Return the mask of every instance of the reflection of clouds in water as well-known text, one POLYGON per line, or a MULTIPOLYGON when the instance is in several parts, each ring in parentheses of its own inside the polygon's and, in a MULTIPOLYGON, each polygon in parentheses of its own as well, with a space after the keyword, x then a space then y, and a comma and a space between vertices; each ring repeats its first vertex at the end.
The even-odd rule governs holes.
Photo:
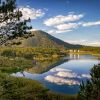
POLYGON ((68 85, 77 85, 81 84, 77 81, 69 79, 63 79, 63 78, 51 75, 49 75, 45 77, 45 80, 49 81, 49 82, 58 84, 59 85, 67 84, 68 85))
POLYGON ((24 76, 24 73, 19 72, 11 74, 11 76, 22 77, 24 76))
POLYGON ((63 71, 61 72, 62 71, 59 72, 55 75, 62 77, 75 78, 77 77, 77 74, 72 72, 66 72, 68 71, 64 72, 63 71))
POLYGON ((88 74, 82 74, 78 75, 77 73, 73 72, 72 71, 72 70, 61 68, 54 68, 49 71, 54 72, 56 72, 52 75, 49 75, 45 77, 45 80, 49 81, 49 82, 58 84, 59 85, 67 84, 68 85, 79 85, 80 84, 79 81, 75 80, 77 79, 88 78, 90 78, 90 75, 88 74), (65 79, 66 78, 68 79, 65 79), (71 78, 71 79, 70 80, 70 78, 71 78))
POLYGON ((62 68, 54 68, 49 71, 54 72, 65 71, 69 72, 73 70, 71 70, 62 68))
POLYGON ((90 78, 92 77, 88 74, 82 74, 81 77, 86 78, 90 78))
POLYGON ((67 72, 59 71, 56 75, 60 77, 69 78, 90 78, 92 77, 88 74, 84 74, 78 75, 77 73, 71 72, 69 72, 65 71, 67 72))

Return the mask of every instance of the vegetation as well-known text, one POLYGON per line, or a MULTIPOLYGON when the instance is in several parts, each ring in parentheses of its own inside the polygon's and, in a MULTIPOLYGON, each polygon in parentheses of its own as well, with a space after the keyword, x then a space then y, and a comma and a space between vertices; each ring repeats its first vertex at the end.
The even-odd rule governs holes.
POLYGON ((10 58, 1 56, 0 59, 0 71, 4 73, 12 73, 16 72, 21 71, 26 68, 30 68, 34 66, 32 62, 32 60, 30 60, 22 58, 17 58, 19 57, 14 58, 10 58))
POLYGON ((34 60, 32 59, 39 60, 44 60, 57 59, 62 56, 65 56, 67 54, 65 52, 57 48, 40 48, 42 47, 38 48, 30 48, 32 47, 28 48, 30 47, 25 48, 19 47, 14 48, 12 47, 13 48, 9 47, 11 48, 7 47, 2 48, 4 47, 0 48, 0 55, 6 57, 13 57, 13 58, 17 57, 21 57, 22 59, 22 57, 29 60, 29 59, 34 60))
POLYGON ((66 49, 64 48, 68 49, 70 49, 74 48, 72 49, 78 48, 78 49, 83 46, 79 45, 75 45, 67 43, 57 38, 56 38, 53 36, 43 31, 39 30, 35 31, 31 31, 31 34, 25 34, 24 36, 12 39, 12 40, 7 41, 5 45, 7 46, 18 47, 36 47, 40 48, 38 47, 45 48, 59 48, 66 49))
MULTIPOLYGON (((42 86, 39 82, 29 79, 22 78, 10 76, 12 75, 10 74, 18 71, 22 71, 24 69, 34 67, 33 61, 37 60, 43 62, 41 61, 58 59, 61 57, 66 55, 67 54, 65 50, 65 48, 69 49, 70 48, 78 48, 78 49, 83 46, 79 45, 74 45, 66 43, 42 31, 38 31, 30 33, 27 31, 32 28, 27 25, 27 22, 30 22, 30 19, 26 20, 22 20, 22 12, 16 6, 16 0, 3 0, 3 2, 0 0, 0 45, 4 45, 0 49, 0 100, 75 100, 77 96, 64 95, 58 94, 53 92, 42 86)), ((82 83, 80 87, 80 91, 78 95, 78 100, 100 100, 100 65, 96 66, 96 64, 93 69, 91 71, 91 77, 92 77, 90 81, 88 80, 86 84, 82 83)), ((100 54, 100 48, 86 47, 82 47, 81 50, 100 54)), ((41 69, 37 71, 35 71, 39 73, 49 69, 44 67, 44 68, 41 72, 41 69)))
POLYGON ((60 64, 66 62, 66 60, 62 59, 53 59, 51 60, 42 61, 38 61, 32 65, 34 65, 34 67, 28 68, 28 66, 25 70, 26 72, 33 73, 33 74, 36 73, 40 74, 48 71, 52 68, 53 68, 59 65, 60 62, 60 64))
POLYGON ((10 74, 5 73, 1 73, 0 71, 0 100, 75 100, 75 96, 69 95, 64 95, 55 93, 50 91, 41 85, 39 82, 32 80, 24 78, 19 78, 11 76, 8 75, 10 74))
POLYGON ((96 65, 94 65, 94 66, 91 70, 90 76, 91 74, 91 80, 87 80, 87 82, 85 83, 82 82, 81 86, 80 84, 80 90, 78 94, 78 98, 77 96, 78 100, 100 100, 100 64, 96 65))
MULTIPOLYGON (((42 54, 45 57, 53 58, 53 59, 48 59, 48 63, 46 64, 49 64, 49 61, 52 61, 52 64, 56 63, 51 60, 56 59, 58 59, 58 56, 56 57, 55 55, 63 55, 65 54, 58 49, 54 48, 49 49, 51 48, 11 48, 7 47, 7 48, 4 47, 0 48, 0 81, 0 100, 33 100, 67 100, 74 100, 75 98, 75 96, 65 95, 63 95, 52 92, 44 87, 38 82, 33 80, 23 78, 15 77, 11 76, 10 74, 15 72, 22 71, 24 70, 22 69, 26 69, 26 70, 32 67, 37 70, 34 71, 40 73, 44 71, 44 70, 48 70, 48 67, 47 69, 45 65, 43 69, 41 68, 40 67, 38 71, 36 68, 37 68, 34 63, 34 59, 33 61, 34 56, 37 57, 41 57, 42 54), (54 56, 54 58, 53 57, 51 56, 54 56)), ((45 63, 45 62, 40 60, 40 63, 45 63)))
POLYGON ((93 47, 87 46, 83 46, 83 48, 79 49, 85 53, 89 53, 95 55, 100 56, 100 47, 93 47))
POLYGON ((1 73, 0 74, 0 100, 29 100, 27 99, 32 100, 41 100, 39 99, 44 100, 46 100, 47 97, 47 100, 48 100, 48 96, 47 93, 48 89, 44 88, 42 85, 37 82, 36 81, 22 78, 18 78, 12 77, 8 75, 1 73))
POLYGON ((31 21, 29 20, 31 19, 27 20, 21 20, 22 15, 23 17, 21 10, 20 12, 19 8, 16 7, 16 0, 3 0, 3 1, 1 0, 0 3, 0 45, 4 44, 6 41, 13 39, 17 37, 22 37, 23 35, 29 33, 26 31, 32 28, 27 26, 27 22, 31 21))

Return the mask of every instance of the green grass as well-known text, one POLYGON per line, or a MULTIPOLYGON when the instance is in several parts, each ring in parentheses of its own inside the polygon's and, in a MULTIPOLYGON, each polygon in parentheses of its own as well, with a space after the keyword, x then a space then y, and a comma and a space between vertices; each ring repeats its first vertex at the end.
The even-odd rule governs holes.
POLYGON ((20 71, 28 67, 28 68, 33 67, 33 65, 32 60, 25 59, 23 58, 24 59, 20 58, 12 58, 0 56, 0 71, 6 73, 12 73, 20 71))
POLYGON ((23 78, 17 78, 10 76, 9 75, 0 73, 0 89, 1 87, 0 92, 0 100, 29 100, 27 99, 32 100, 43 100, 47 97, 48 99, 47 94, 48 89, 44 88, 41 84, 33 80, 31 80, 23 78))
POLYGON ((43 85, 38 82, 30 79, 23 78, 19 78, 11 76, 7 75, 9 74, 0 73, 0 100, 75 100, 75 96, 65 95, 58 94, 50 91, 46 88, 42 86, 43 85))
MULTIPOLYGON (((40 55, 42 55, 45 51, 44 56, 48 54, 50 57, 50 55, 54 55, 55 53, 60 54, 59 50, 47 49, 49 51, 44 50, 40 50, 36 52, 35 51, 33 52, 34 49, 30 48, 23 50, 25 49, 15 49, 16 51, 15 53, 11 51, 15 51, 11 49, 9 52, 9 50, 5 51, 2 47, 0 54, 3 56, 0 56, 0 100, 75 100, 75 97, 77 96, 68 95, 64 95, 55 93, 51 91, 46 88, 41 84, 38 82, 34 80, 23 78, 10 76, 10 74, 15 72, 22 71, 27 68, 29 68, 34 67, 33 60, 31 59, 34 54, 35 53, 39 54, 37 53, 41 52, 40 55), (32 55, 32 56, 30 55, 31 53, 32 55)), ((36 50, 38 50, 37 48, 36 50)))

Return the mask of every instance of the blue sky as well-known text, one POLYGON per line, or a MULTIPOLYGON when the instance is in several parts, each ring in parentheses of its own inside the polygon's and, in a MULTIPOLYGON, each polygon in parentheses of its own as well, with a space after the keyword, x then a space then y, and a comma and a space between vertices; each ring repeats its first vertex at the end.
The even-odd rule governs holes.
POLYGON ((82 44, 87 45, 100 46, 100 0, 17 0, 17 4, 20 8, 20 9, 23 13, 24 16, 23 19, 27 19, 29 16, 31 19, 31 24, 35 30, 36 29, 37 29, 45 31, 52 35, 65 41, 68 42, 76 44, 82 44))

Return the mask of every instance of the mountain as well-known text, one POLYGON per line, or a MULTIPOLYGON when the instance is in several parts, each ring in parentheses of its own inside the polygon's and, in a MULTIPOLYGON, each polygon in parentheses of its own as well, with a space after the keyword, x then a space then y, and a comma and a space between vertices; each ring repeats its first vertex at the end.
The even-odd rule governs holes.
POLYGON ((30 36, 27 36, 27 35, 23 37, 18 38, 13 40, 8 41, 6 44, 6 45, 10 45, 24 47, 51 47, 49 48, 54 47, 62 48, 60 47, 65 48, 70 48, 68 49, 75 48, 79 48, 83 46, 79 45, 75 45, 68 43, 65 42, 49 34, 45 32, 40 30, 35 30, 37 31, 32 31, 30 36))

